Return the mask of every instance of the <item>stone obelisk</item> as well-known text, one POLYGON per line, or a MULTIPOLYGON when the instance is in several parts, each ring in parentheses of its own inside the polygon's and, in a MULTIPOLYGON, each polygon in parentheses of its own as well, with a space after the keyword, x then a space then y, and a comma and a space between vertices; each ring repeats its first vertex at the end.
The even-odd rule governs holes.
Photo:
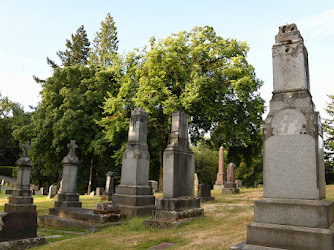
POLYGON ((254 222, 247 227, 247 242, 231 249, 257 249, 263 247, 290 249, 334 249, 334 202, 325 199, 325 175, 324 162, 323 135, 319 113, 315 109, 310 92, 310 87, 308 61, 308 54, 302 37, 295 24, 281 26, 272 49, 274 90, 270 106, 270 111, 263 126, 264 134, 264 198, 255 202, 254 207, 254 222))
POLYGON ((236 168, 235 164, 231 163, 227 166, 227 179, 224 185, 224 189, 223 187, 222 192, 224 194, 232 193, 235 194, 235 193, 239 193, 239 189, 237 187, 237 183, 235 182, 236 174, 236 168))
POLYGON ((136 216, 150 215, 155 208, 155 198, 152 189, 149 185, 149 166, 150 156, 148 151, 147 138, 147 114, 143 108, 135 108, 131 113, 130 125, 128 135, 128 142, 123 157, 122 164, 121 181, 120 185, 116 186, 116 190, 112 197, 112 201, 113 205, 117 205, 120 210, 129 217, 136 216))
POLYGON ((217 177, 214 187, 215 190, 219 189, 221 190, 224 186, 224 149, 221 145, 219 152, 219 161, 217 177))

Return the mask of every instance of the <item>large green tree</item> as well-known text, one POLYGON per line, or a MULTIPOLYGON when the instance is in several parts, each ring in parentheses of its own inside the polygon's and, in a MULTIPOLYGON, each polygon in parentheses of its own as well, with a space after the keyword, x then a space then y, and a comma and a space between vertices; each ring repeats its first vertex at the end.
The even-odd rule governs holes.
POLYGON ((323 125, 324 131, 326 135, 326 139, 324 144, 325 148, 325 158, 326 178, 326 182, 329 183, 334 183, 334 95, 328 95, 329 99, 329 101, 326 110, 328 117, 325 121, 323 125))
POLYGON ((159 149, 160 167, 159 183, 162 188, 163 164, 162 160, 163 152, 167 145, 170 132, 170 118, 173 111, 179 110, 188 113, 190 118, 190 132, 191 140, 195 143, 205 134, 209 134, 211 146, 216 150, 222 145, 232 154, 242 148, 244 152, 254 152, 252 140, 258 141, 260 137, 260 129, 262 121, 263 105, 264 101, 257 92, 263 83, 256 77, 254 68, 246 60, 248 49, 246 42, 239 42, 234 39, 225 39, 217 35, 212 27, 196 27, 189 32, 184 31, 170 36, 163 40, 150 39, 150 48, 140 52, 132 52, 125 58, 126 72, 121 80, 121 87, 117 96, 112 95, 106 102, 104 108, 108 116, 103 119, 101 123, 105 128, 107 137, 110 141, 114 141, 117 134, 127 129, 128 123, 129 111, 137 106, 142 107, 148 112, 149 120, 149 131, 154 129, 159 149))
POLYGON ((88 66, 76 65, 75 66, 59 67, 54 70, 53 75, 46 80, 42 85, 42 100, 33 114, 31 123, 15 130, 15 137, 21 141, 30 140, 32 146, 31 155, 32 159, 35 164, 32 175, 39 185, 52 184, 58 180, 62 169, 61 161, 68 152, 67 144, 72 138, 79 144, 78 156, 81 161, 79 172, 79 191, 84 192, 87 185, 90 166, 92 163, 95 167, 95 172, 98 172, 104 183, 105 179, 105 173, 113 167, 113 162, 110 156, 113 150, 105 139, 101 128, 94 122, 101 119, 103 110, 101 106, 108 91, 115 96, 118 90, 118 83, 113 79, 117 77, 117 69, 113 68, 105 69, 92 65, 88 66))
POLYGON ((112 64, 112 60, 113 56, 117 53, 118 47, 118 42, 117 29, 114 22, 113 17, 110 16, 110 13, 108 13, 104 21, 101 22, 101 27, 99 32, 96 32, 89 58, 91 63, 99 64, 107 66, 112 64))

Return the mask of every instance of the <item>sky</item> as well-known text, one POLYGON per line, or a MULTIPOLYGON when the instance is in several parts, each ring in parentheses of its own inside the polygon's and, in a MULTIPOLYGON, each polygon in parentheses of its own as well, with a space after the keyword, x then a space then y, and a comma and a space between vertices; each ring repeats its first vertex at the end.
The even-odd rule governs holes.
POLYGON ((25 110, 30 111, 29 106, 36 107, 41 98, 39 94, 41 86, 33 80, 33 74, 42 79, 52 76, 52 71, 45 61, 47 56, 59 63, 56 52, 60 50, 65 51, 65 42, 83 24, 92 43, 95 34, 100 28, 101 23, 109 12, 116 22, 119 44, 119 53, 124 54, 130 52, 137 48, 142 48, 149 43, 149 39, 153 36, 162 40, 170 35, 184 30, 189 31, 194 27, 208 25, 213 27, 218 35, 224 38, 235 38, 240 41, 246 41, 250 48, 248 55, 248 62, 254 66, 256 74, 264 83, 259 92, 266 101, 267 108, 273 91, 272 70, 272 54, 271 49, 279 27, 286 24, 295 23, 303 36, 305 45, 308 51, 309 59, 311 93, 317 110, 321 113, 322 117, 326 117, 325 108, 329 99, 327 94, 334 94, 334 0, 322 0, 314 1, 302 0, 286 1, 254 0, 250 1, 244 0, 235 1, 219 0, 177 0, 162 1, 114 0, 96 0, 92 1, 80 0, 59 0, 55 1, 47 0, 0 0, 0 89, 2 96, 6 96, 10 99, 23 105, 25 110))

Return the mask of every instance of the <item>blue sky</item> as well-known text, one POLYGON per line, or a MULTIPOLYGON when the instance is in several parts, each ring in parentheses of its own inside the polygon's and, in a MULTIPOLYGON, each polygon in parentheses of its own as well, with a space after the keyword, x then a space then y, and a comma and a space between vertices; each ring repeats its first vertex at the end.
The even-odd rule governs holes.
POLYGON ((272 87, 272 65, 271 48, 274 42, 274 37, 278 32, 278 27, 288 23, 296 23, 305 41, 308 50, 311 82, 311 92, 317 108, 324 118, 324 109, 328 100, 326 94, 334 94, 334 54, 333 50, 334 40, 334 0, 302 1, 251 1, 241 0, 237 1, 213 0, 199 1, 195 0, 189 1, 151 1, 119 0, 107 1, 97 0, 93 1, 77 0, 72 1, 28 0, 17 1, 0 0, 0 23, 1 27, 0 44, 0 88, 2 95, 22 104, 28 110, 29 105, 36 106, 40 98, 39 94, 40 86, 32 80, 32 74, 44 78, 51 76, 52 72, 46 61, 47 56, 57 61, 56 51, 65 50, 65 41, 77 30, 80 25, 84 25, 91 42, 108 12, 114 17, 118 32, 120 53, 130 52, 135 48, 141 48, 148 43, 150 37, 164 38, 171 34, 186 30, 190 30, 195 26, 211 25, 219 35, 225 38, 235 38, 241 41, 247 41, 250 48, 248 60, 255 68, 257 75, 265 83, 259 92, 268 103, 271 97, 272 87))

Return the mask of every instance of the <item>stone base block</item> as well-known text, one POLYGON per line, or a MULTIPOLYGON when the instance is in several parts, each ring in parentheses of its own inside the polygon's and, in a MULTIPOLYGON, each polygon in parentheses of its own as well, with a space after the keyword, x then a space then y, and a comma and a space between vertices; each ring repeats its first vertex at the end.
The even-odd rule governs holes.
POLYGON ((55 202, 55 208, 70 208, 72 207, 77 208, 81 208, 83 203, 79 202, 79 194, 75 193, 64 193, 66 194, 60 193, 57 198, 59 199, 56 201, 55 202))
POLYGON ((203 203, 211 201, 214 201, 216 199, 213 197, 198 197, 200 198, 200 202, 203 203))
POLYGON ((217 184, 213 186, 213 189, 216 190, 220 190, 224 188, 224 185, 222 184, 217 185, 217 184))
POLYGON ((306 227, 315 228, 322 228, 326 229, 330 227, 334 222, 334 202, 327 200, 305 200, 283 199, 279 199, 265 198, 254 202, 254 222, 258 223, 275 224, 285 225, 306 227))
POLYGON ((222 193, 225 194, 234 194, 239 193, 239 189, 237 188, 228 188, 224 187, 222 190, 222 193))
POLYGON ((12 193, 11 191, 12 196, 20 196, 31 197, 32 193, 33 192, 29 189, 14 189, 13 191, 12 189, 12 193))
POLYGON ((154 210, 153 213, 153 219, 155 219, 165 221, 176 221, 178 220, 204 216, 204 209, 202 208, 191 208, 193 209, 189 209, 178 211, 174 211, 158 210, 154 210))
POLYGON ((224 184, 224 188, 231 188, 236 189, 237 188, 237 184, 234 182, 225 182, 224 184))
POLYGON ((31 238, 16 240, 0 242, 0 249, 28 249, 46 244, 46 241, 44 237, 34 237, 36 238, 31 238))
POLYGON ((275 248, 259 246, 251 245, 246 243, 246 241, 236 245, 229 248, 231 250, 279 250, 282 248, 275 248))
POLYGON ((151 195, 153 194, 152 187, 148 186, 133 186, 121 185, 117 185, 115 191, 116 189, 115 194, 119 194, 134 195, 151 195))
POLYGON ((33 204, 33 198, 28 196, 11 196, 8 201, 10 202, 8 203, 19 204, 33 204))
POLYGON ((247 244, 259 246, 288 249, 311 249, 334 250, 334 228, 330 227, 329 229, 302 227, 283 225, 272 224, 258 223, 253 223, 247 226, 247 244))
POLYGON ((119 210, 120 208, 121 212, 127 216, 127 218, 129 218, 137 216, 147 216, 151 215, 153 210, 155 210, 155 205, 137 206, 132 206, 120 204, 117 204, 119 210))
POLYGON ((4 209, 5 212, 16 211, 36 211, 36 205, 32 204, 20 204, 6 203, 4 209))
POLYGON ((196 198, 191 197, 187 198, 166 198, 158 199, 157 202, 157 209, 160 210, 173 211, 184 210, 194 208, 200 208, 200 198, 196 198))
POLYGON ((114 194, 113 197, 114 201, 112 202, 118 205, 137 206, 155 205, 155 197, 153 194, 149 195, 132 195, 118 194, 114 194))

